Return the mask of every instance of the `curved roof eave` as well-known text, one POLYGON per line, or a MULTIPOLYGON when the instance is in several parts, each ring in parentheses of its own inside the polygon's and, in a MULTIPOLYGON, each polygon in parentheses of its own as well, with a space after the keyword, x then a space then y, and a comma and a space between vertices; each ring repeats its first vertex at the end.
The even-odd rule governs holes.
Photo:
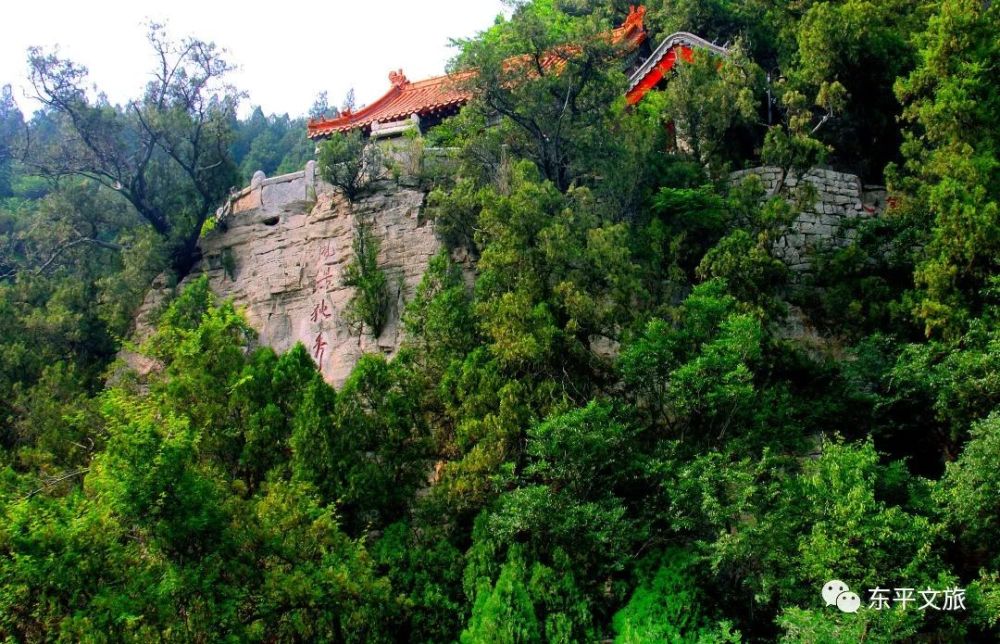
POLYGON ((660 62, 675 47, 684 45, 708 50, 725 57, 729 53, 727 49, 688 32, 675 32, 665 38, 652 54, 633 74, 629 79, 627 91, 632 91, 660 62))

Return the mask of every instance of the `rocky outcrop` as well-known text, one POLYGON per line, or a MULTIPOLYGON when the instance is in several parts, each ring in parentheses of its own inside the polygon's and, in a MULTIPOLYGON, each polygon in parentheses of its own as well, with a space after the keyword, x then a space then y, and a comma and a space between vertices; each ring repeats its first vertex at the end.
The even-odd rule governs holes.
MULTIPOLYGON (((393 182, 380 183, 371 194, 351 204, 325 184, 315 180, 312 163, 305 171, 270 179, 256 176, 250 187, 234 195, 220 212, 216 227, 200 242, 201 258, 180 286, 205 273, 214 292, 222 298, 231 298, 259 334, 259 342, 282 353, 301 341, 317 362, 326 380, 336 386, 342 384, 363 352, 379 352, 391 356, 401 347, 400 314, 404 304, 413 294, 431 258, 441 248, 432 226, 420 217, 425 195, 421 190, 402 187, 393 182), (353 256, 352 245, 355 214, 371 219, 380 242, 379 264, 388 277, 391 300, 387 323, 377 338, 351 332, 343 317, 353 289, 343 286, 343 271, 353 256)), ((152 289, 139 319, 139 336, 149 311, 164 299, 166 288, 152 289)))
MULTIPOLYGON (((301 341, 316 361, 328 382, 341 386, 363 352, 397 353, 402 341, 400 317, 405 302, 411 298, 431 258, 442 247, 431 224, 421 217, 425 194, 413 181, 383 181, 367 196, 351 204, 316 177, 314 162, 302 171, 268 179, 258 172, 248 187, 234 193, 217 214, 215 229, 205 235, 200 244, 201 257, 180 286, 204 274, 218 297, 231 298, 258 332, 259 342, 282 353, 301 341), (371 220, 380 243, 379 264, 388 277, 391 301, 386 324, 378 337, 355 334, 348 326, 344 314, 353 289, 343 286, 343 271, 353 257, 352 243, 356 215, 371 220)), ((783 185, 791 191, 803 181, 814 188, 815 201, 797 216, 790 232, 778 241, 776 252, 796 271, 809 271, 811 251, 820 245, 843 244, 850 240, 850 221, 874 215, 884 207, 885 189, 863 186, 856 176, 815 168, 801 177, 786 176, 783 185)), ((160 279, 153 285, 137 318, 137 340, 149 332, 154 312, 173 290, 160 279)), ((781 175, 780 169, 765 167, 733 173, 734 182, 751 173, 758 175, 769 192, 774 194, 781 175)), ((127 354, 129 364, 143 373, 155 367, 147 359, 127 354)), ((421 159, 404 159, 409 165, 427 166, 425 153, 421 159)), ((608 346, 605 352, 612 355, 618 348, 608 346)))

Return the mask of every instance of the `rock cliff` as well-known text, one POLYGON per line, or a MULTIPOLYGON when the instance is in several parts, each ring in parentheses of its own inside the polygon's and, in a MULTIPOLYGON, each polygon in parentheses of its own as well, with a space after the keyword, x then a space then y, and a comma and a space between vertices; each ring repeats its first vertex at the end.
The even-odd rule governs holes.
MULTIPOLYGON (((268 179, 258 172, 249 186, 231 196, 217 214, 216 227, 200 241, 201 258, 179 287, 205 273, 214 292, 222 298, 231 298, 259 333, 259 342, 282 353, 301 341, 317 362, 326 380, 335 386, 342 384, 363 352, 378 352, 391 356, 397 352, 402 342, 400 315, 406 301, 411 298, 432 256, 442 248, 431 223, 422 218, 425 192, 393 181, 380 182, 368 195, 351 204, 315 176, 315 164, 311 161, 303 171, 268 179), (380 243, 379 264, 388 277, 391 301, 385 326, 378 338, 352 333, 343 317, 353 289, 343 286, 343 271, 351 259, 355 214, 371 220, 380 243)), ((816 168, 800 177, 788 176, 784 185, 793 187, 800 181, 814 185, 816 201, 799 215, 788 234, 779 241, 775 253, 797 271, 810 271, 810 251, 822 244, 842 245, 850 241, 850 221, 877 214, 885 200, 883 188, 862 186, 858 177, 816 168)), ((172 291, 160 280, 150 291, 138 316, 136 334, 139 340, 151 329, 152 314, 172 291)), ((749 173, 758 174, 770 192, 782 176, 777 168, 757 168, 732 174, 734 182, 749 173)), ((132 366, 142 371, 154 367, 139 356, 127 355, 132 366)))
MULTIPOLYGON (((420 217, 425 195, 418 189, 402 187, 393 182, 382 182, 367 196, 351 204, 321 181, 315 181, 312 163, 306 171, 269 179, 257 175, 250 187, 234 195, 220 212, 216 228, 205 235, 200 244, 201 258, 180 286, 206 273, 213 291, 222 298, 231 298, 259 334, 259 342, 282 353, 301 341, 318 363, 326 380, 337 387, 344 382, 362 352, 396 353, 401 343, 400 315, 404 303, 413 294, 431 257, 441 248, 431 225, 420 217), (344 268, 351 259, 354 218, 358 213, 371 219, 380 242, 379 264, 387 275, 391 300, 387 323, 378 338, 352 333, 342 317, 353 290, 342 285, 344 268)), ((138 320, 139 337, 149 330, 150 316, 170 291, 159 283, 149 293, 138 320)))

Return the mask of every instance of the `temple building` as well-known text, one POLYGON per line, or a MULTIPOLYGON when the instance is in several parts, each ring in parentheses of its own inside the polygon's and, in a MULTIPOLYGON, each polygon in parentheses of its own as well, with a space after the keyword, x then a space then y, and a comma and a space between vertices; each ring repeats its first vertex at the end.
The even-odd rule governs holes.
MULTIPOLYGON (((311 119, 308 123, 307 137, 316 140, 326 138, 333 134, 359 130, 373 138, 396 136, 416 126, 423 132, 458 112, 472 97, 464 82, 475 74, 474 69, 411 82, 400 69, 389 73, 391 87, 381 98, 355 111, 346 110, 334 118, 311 119)), ((726 50, 692 34, 681 32, 672 34, 653 50, 649 45, 644 23, 645 6, 633 6, 623 24, 610 32, 611 43, 623 45, 626 57, 625 66, 629 79, 626 97, 629 104, 635 104, 647 93, 661 84, 679 58, 690 61, 695 48, 708 50, 725 56, 726 50)), ((553 55, 543 58, 542 65, 547 68, 555 67, 563 61, 563 55, 553 55)))

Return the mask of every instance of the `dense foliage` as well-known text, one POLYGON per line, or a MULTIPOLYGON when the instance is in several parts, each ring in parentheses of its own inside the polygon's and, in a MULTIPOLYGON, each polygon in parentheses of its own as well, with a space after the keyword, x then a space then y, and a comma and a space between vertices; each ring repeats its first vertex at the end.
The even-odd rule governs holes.
MULTIPOLYGON (((299 121, 255 113, 238 122, 224 93, 205 99, 223 175, 190 175, 183 138, 198 113, 151 93, 123 108, 87 97, 78 66, 34 51, 36 78, 74 81, 39 89, 49 104, 26 122, 9 92, 0 95, 0 635, 13 641, 359 641, 484 642, 993 641, 1000 633, 1000 306, 1000 84, 1000 4, 978 0, 889 1, 662 0, 648 6, 653 37, 682 29, 732 44, 732 56, 680 65, 667 86, 626 109, 620 53, 600 35, 629 9, 624 1, 533 0, 461 47, 455 67, 476 67, 473 102, 428 136, 456 150, 457 170, 437 179, 424 211, 445 243, 401 315, 407 341, 396 356, 364 355, 339 391, 326 384, 301 344, 281 356, 261 346, 237 309, 215 299, 205 278, 192 281, 158 314, 155 332, 135 349, 156 367, 141 375, 114 361, 147 284, 177 260, 178 236, 160 230, 151 217, 196 234, 228 177, 295 169, 312 154, 299 121), (758 179, 730 185, 727 171, 764 162, 790 174, 821 162, 890 184, 891 204, 880 216, 859 221, 849 246, 813 249, 814 272, 797 276, 772 251, 810 191, 793 187, 766 194, 758 179), (867 588, 966 589, 963 611, 870 608, 867 588), (819 589, 831 578, 848 582, 864 601, 854 615, 824 604, 819 589), (564 51, 566 63, 554 71, 529 62, 550 51, 564 51), (451 258, 475 258, 474 275, 451 258), (100 164, 118 154, 132 165, 100 164)), ((385 284, 371 222, 361 221, 348 278, 358 289, 354 322, 369 331, 385 322, 385 284)), ((342 136, 321 149, 323 172, 350 200, 368 190, 364 140, 342 136)), ((203 54, 195 64, 213 79, 227 70, 210 45, 191 40, 203 54)), ((152 41, 164 57, 175 51, 155 28, 152 41)))

